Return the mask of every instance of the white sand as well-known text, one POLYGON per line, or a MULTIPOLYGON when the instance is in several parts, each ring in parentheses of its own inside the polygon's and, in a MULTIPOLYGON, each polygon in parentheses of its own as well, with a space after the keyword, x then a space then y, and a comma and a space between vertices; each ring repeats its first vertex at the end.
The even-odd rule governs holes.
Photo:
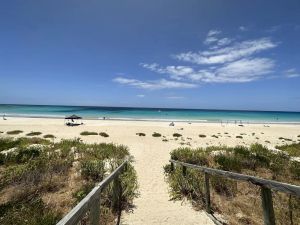
POLYGON ((295 141, 299 139, 300 129, 300 125, 271 125, 268 128, 261 124, 249 125, 242 127, 233 124, 222 126, 219 124, 205 124, 198 123, 190 124, 182 122, 180 123, 175 123, 175 127, 169 127, 167 122, 113 121, 92 120, 84 121, 85 125, 74 127, 68 127, 63 125, 63 119, 44 119, 22 118, 9 118, 5 121, 0 119, 0 131, 5 132, 18 129, 23 130, 24 133, 16 136, 23 136, 27 133, 33 131, 39 131, 45 134, 52 134, 59 138, 70 138, 79 137, 86 142, 112 142, 127 145, 136 160, 134 164, 138 177, 140 197, 135 199, 134 203, 136 207, 132 213, 123 213, 122 220, 122 224, 209 224, 213 224, 203 211, 198 212, 191 208, 189 203, 182 204, 178 201, 174 202, 169 200, 168 185, 164 180, 163 170, 163 166, 168 163, 170 157, 169 152, 175 148, 182 146, 181 142, 185 143, 190 142, 192 147, 203 147, 213 145, 225 145, 232 146, 240 144, 248 145, 257 142, 272 147, 283 143, 278 137, 288 138, 295 141), (80 136, 80 132, 85 131, 107 132, 110 135, 107 139, 100 136, 80 136), (158 132, 165 136, 168 142, 163 142, 161 138, 152 137, 152 132, 158 132), (180 138, 176 141, 171 135, 176 132, 182 134, 186 141, 182 141, 180 138), (138 132, 146 133, 146 137, 140 137, 135 134, 138 132), (206 134, 207 138, 199 138, 198 134, 206 134), (243 133, 243 139, 237 139, 236 136, 243 133), (210 136, 212 135, 218 135, 219 132, 222 137, 216 138, 210 136), (192 138, 192 140, 187 140, 187 137, 192 138))

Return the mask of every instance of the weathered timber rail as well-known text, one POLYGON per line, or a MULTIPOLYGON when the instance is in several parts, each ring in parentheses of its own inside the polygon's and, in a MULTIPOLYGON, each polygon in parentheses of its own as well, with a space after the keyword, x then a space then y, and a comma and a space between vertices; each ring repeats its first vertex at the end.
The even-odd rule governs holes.
MULTIPOLYGON (((113 181, 117 179, 120 174, 123 170, 126 170, 128 162, 129 162, 129 158, 126 158, 122 164, 118 167, 108 176, 94 187, 85 198, 80 201, 66 216, 59 221, 56 225, 74 225, 80 222, 89 210, 90 211, 89 216, 89 220, 91 225, 99 225, 100 219, 100 194, 103 189, 113 181)), ((115 187, 116 185, 120 185, 120 182, 114 182, 114 191, 118 191, 120 187, 115 187)), ((119 193, 113 193, 116 195, 119 193)))
POLYGON ((261 194, 264 222, 265 225, 275 225, 275 218, 274 211, 273 207, 272 194, 271 190, 274 190, 292 195, 300 197, 300 186, 293 185, 265 179, 260 178, 253 176, 246 175, 232 172, 221 170, 205 167, 193 164, 186 163, 170 159, 171 166, 171 170, 174 170, 174 165, 177 164, 182 166, 182 172, 185 177, 186 173, 186 168, 190 168, 198 170, 204 173, 205 177, 205 191, 206 211, 210 216, 216 224, 221 224, 213 216, 210 203, 211 202, 210 198, 210 194, 209 175, 217 175, 231 179, 236 180, 249 182, 253 184, 261 187, 261 194))

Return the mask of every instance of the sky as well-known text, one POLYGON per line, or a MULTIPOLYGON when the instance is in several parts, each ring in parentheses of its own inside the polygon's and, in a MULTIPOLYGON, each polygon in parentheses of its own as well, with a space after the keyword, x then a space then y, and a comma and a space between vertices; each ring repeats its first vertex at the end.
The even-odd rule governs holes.
POLYGON ((219 109, 300 111, 300 0, 253 0, 249 1, 233 0, 108 0, 12 0, 0 2, 0 104, 30 104, 110 106, 156 107, 219 109))

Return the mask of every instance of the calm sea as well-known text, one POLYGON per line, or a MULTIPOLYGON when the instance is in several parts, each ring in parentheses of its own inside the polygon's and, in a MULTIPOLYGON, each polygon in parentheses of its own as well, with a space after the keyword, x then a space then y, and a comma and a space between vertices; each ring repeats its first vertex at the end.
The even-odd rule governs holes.
POLYGON ((149 120, 183 121, 201 121, 214 122, 218 121, 229 122, 239 121, 250 122, 273 122, 278 123, 291 122, 300 123, 300 112, 288 112, 266 111, 252 111, 230 110, 217 110, 195 109, 183 109, 161 108, 138 108, 116 107, 98 107, 76 106, 58 106, 24 105, 0 105, 0 115, 13 116, 44 117, 64 117, 68 115, 75 114, 87 119, 101 119, 105 117, 109 119, 149 120))

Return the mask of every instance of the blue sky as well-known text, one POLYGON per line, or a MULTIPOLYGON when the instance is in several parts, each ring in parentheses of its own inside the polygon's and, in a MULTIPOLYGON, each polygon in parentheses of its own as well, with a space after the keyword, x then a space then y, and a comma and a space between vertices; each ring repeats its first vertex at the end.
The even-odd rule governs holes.
POLYGON ((88 105, 159 107, 228 109, 285 110, 300 111, 300 0, 263 0, 242 1, 238 0, 188 0, 184 1, 172 0, 155 1, 133 0, 112 0, 108 1, 94 0, 53 0, 49 1, 31 0, 12 0, 0 2, 0 103, 88 105))

